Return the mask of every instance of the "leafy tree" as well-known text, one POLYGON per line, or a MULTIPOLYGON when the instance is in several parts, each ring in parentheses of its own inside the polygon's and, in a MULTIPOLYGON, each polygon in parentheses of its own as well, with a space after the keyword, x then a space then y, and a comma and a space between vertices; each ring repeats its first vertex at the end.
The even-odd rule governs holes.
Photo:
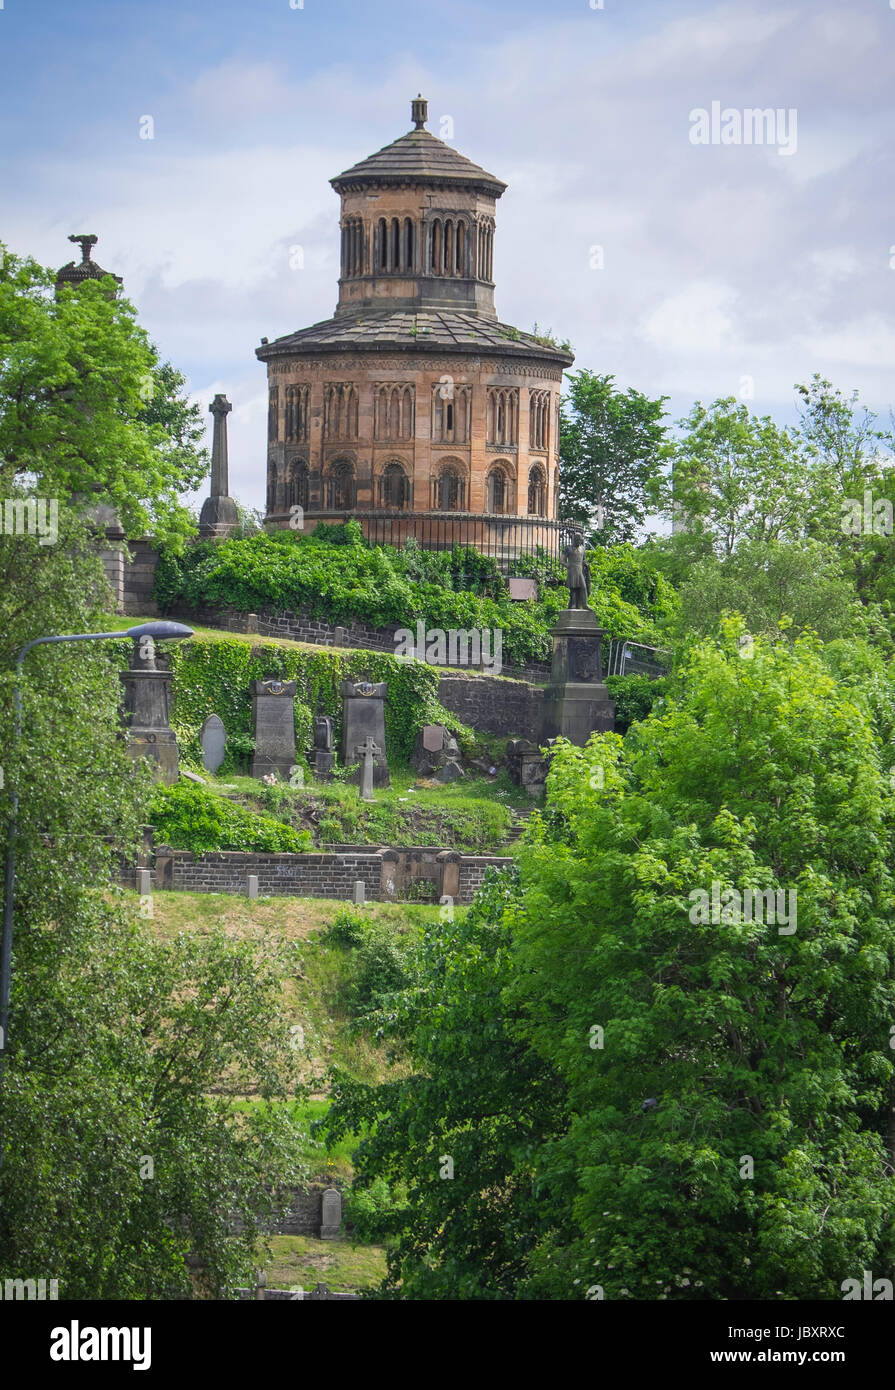
POLYGON ((184 376, 160 359, 127 300, 117 296, 111 277, 53 291, 54 275, 30 258, 18 258, 0 243, 0 482, 7 497, 16 482, 31 485, 38 496, 57 499, 61 506, 75 495, 114 506, 129 539, 149 533, 175 543, 191 529, 188 511, 179 503, 179 494, 198 486, 208 469, 207 453, 200 445, 204 433, 200 408, 184 399, 184 376))
POLYGON ((382 1011, 381 1026, 407 1043, 413 1074, 375 1088, 340 1079, 331 1120, 336 1133, 370 1129, 355 1158, 360 1184, 406 1193, 405 1203, 383 1203, 377 1231, 393 1240, 386 1289, 397 1297, 427 1298, 839 1299, 844 1279, 888 1269, 895 1254, 895 1068, 889 1038, 895 1006, 895 937, 892 926, 891 680, 880 656, 864 643, 756 642, 748 659, 740 653, 741 627, 728 622, 719 638, 692 648, 663 704, 627 734, 596 735, 585 750, 559 743, 551 765, 546 813, 532 820, 515 884, 489 883, 463 923, 435 927, 423 950, 422 983, 382 1011), (771 921, 731 906, 747 890, 785 894, 783 919, 771 921), (715 886, 725 911, 715 920, 693 898, 715 886), (450 1156, 454 1178, 437 1176, 450 1156))
POLYGON ((888 1035, 895 1005, 895 943, 891 915, 892 808, 870 706, 855 668, 850 689, 838 688, 815 641, 757 646, 744 660, 732 625, 722 645, 707 643, 692 652, 675 700, 631 731, 623 746, 613 734, 595 738, 586 750, 562 746, 550 770, 548 817, 521 858, 523 897, 513 939, 520 959, 505 1001, 523 1021, 518 1031, 569 1087, 570 1130, 547 1145, 537 1164, 544 1181, 575 1181, 577 1238, 570 1243, 548 1232, 529 1262, 528 1295, 573 1298, 600 1287, 608 1298, 839 1298, 842 1280, 892 1263, 895 1210, 892 1058, 888 1035), (722 892, 767 889, 797 892, 795 932, 728 910, 715 921, 692 907, 694 892, 722 892))
POLYGON ((646 517, 648 497, 657 484, 661 465, 661 450, 665 436, 663 397, 653 401, 632 387, 623 393, 614 384, 614 376, 581 371, 569 374, 570 395, 561 412, 560 441, 560 515, 585 526, 590 544, 606 546, 635 539, 646 517))
POLYGON ((120 669, 128 642, 39 647, 26 658, 23 681, 23 736, 12 742, 12 661, 19 647, 39 634, 101 630, 110 599, 101 566, 73 512, 63 511, 58 545, 43 547, 31 536, 5 536, 0 544, 0 740, 4 778, 0 798, 0 853, 6 853, 12 787, 20 795, 9 1054, 0 1078, 0 1278, 57 1278, 62 1298, 166 1298, 197 1293, 221 1294, 249 1277, 259 1225, 277 1207, 279 1186, 299 1176, 296 1137, 284 1108, 261 1107, 248 1119, 234 1112, 230 1096, 252 1090, 271 1098, 288 1093, 293 1062, 277 973, 255 961, 252 949, 216 937, 160 943, 110 883, 121 855, 131 863, 146 810, 147 776, 129 758, 119 735, 120 669))
POLYGON ((685 522, 687 531, 721 557, 731 556, 741 541, 778 542, 802 536, 810 509, 810 465, 793 433, 779 427, 770 417, 755 417, 744 403, 725 397, 707 408, 697 402, 687 417, 677 423, 683 433, 667 445, 662 454, 671 469, 656 492, 668 516, 685 522))
POLYGON ((794 638, 811 628, 824 640, 873 632, 888 646, 888 630, 881 610, 868 611, 858 599, 847 561, 832 547, 815 540, 781 541, 748 539, 741 542, 734 554, 721 561, 713 555, 694 563, 681 587, 677 636, 679 641, 689 633, 710 634, 726 612, 740 612, 750 633, 773 637, 779 633, 782 620, 787 620, 789 637, 794 638))
POLYGON ((510 1035, 501 1000, 512 966, 504 910, 518 892, 514 876, 490 871, 475 905, 460 920, 436 922, 427 930, 419 960, 420 986, 392 997, 372 1020, 389 1039, 400 1040, 412 1053, 412 1074, 380 1085, 363 1084, 337 1071, 334 1076, 334 1101, 324 1125, 330 1136, 366 1132, 354 1156, 356 1190, 371 1191, 381 1182, 404 1196, 374 1217, 365 1211, 365 1230, 390 1242, 384 1295, 409 1299, 510 1299, 525 1271, 525 1261, 552 1209, 562 1212, 562 1193, 538 1187, 533 1163, 545 1135, 562 1122, 563 1087, 554 1073, 510 1035))

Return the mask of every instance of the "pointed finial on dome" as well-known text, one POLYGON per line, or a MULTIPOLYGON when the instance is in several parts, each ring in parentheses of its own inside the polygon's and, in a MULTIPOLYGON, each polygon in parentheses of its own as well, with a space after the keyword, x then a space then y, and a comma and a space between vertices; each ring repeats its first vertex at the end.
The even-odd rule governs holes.
POLYGON ((419 93, 417 99, 412 101, 412 118, 415 124, 417 130, 424 129, 428 116, 428 103, 419 93))

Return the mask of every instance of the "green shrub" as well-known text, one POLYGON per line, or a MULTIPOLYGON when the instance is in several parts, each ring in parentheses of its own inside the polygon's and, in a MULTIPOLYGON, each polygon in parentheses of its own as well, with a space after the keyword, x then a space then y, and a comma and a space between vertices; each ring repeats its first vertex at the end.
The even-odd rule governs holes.
POLYGON ((387 1180, 377 1176, 366 1186, 352 1185, 347 1204, 347 1218, 352 1230, 354 1240, 361 1243, 370 1244, 385 1240, 395 1227, 395 1218, 406 1205, 406 1195, 403 1183, 394 1192, 387 1180))
POLYGON ((605 683, 615 703, 615 722, 616 732, 625 733, 630 725, 647 717, 657 699, 666 695, 668 687, 668 677, 652 679, 642 674, 608 676, 605 683))
POLYGON ((298 831, 269 816, 258 814, 230 802, 222 796, 195 784, 182 783, 155 788, 150 806, 150 821, 155 828, 156 842, 191 851, 196 854, 221 850, 268 852, 306 852, 313 846, 308 831, 298 831))
MULTIPOLYGON (((518 664, 550 658, 552 646, 548 630, 567 600, 563 585, 544 589, 538 602, 514 603, 508 599, 508 586, 494 558, 458 546, 449 552, 426 552, 418 546, 370 546, 360 541, 357 521, 336 525, 320 523, 311 536, 286 531, 191 546, 181 557, 166 556, 157 571, 155 595, 163 611, 178 601, 190 606, 234 607, 243 611, 300 610, 331 622, 348 622, 354 617, 378 627, 393 623, 414 628, 418 619, 433 629, 501 629, 504 662, 518 664)), ((667 581, 630 545, 593 552, 593 606, 600 622, 611 636, 650 641, 675 608, 676 596, 667 581)), ((562 575, 562 569, 543 555, 515 566, 520 573, 534 572, 543 583, 562 575)))
POLYGON ((367 920, 358 912, 348 908, 339 911, 333 919, 324 935, 325 942, 347 949, 353 949, 362 946, 367 925, 367 920))
POLYGON ((354 1015, 363 1015, 383 1006, 386 996, 409 987, 415 976, 414 964, 415 958, 413 947, 403 942, 386 923, 365 924, 362 944, 356 949, 353 968, 347 990, 347 1005, 354 1015))

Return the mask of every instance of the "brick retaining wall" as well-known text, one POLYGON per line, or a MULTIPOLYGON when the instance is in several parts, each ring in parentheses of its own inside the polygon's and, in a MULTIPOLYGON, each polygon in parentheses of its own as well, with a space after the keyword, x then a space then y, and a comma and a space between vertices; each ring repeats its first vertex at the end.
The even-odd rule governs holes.
MULTIPOLYGON (((406 897, 434 902, 447 895, 460 905, 470 904, 489 866, 504 867, 513 862, 509 857, 465 855, 436 847, 355 847, 336 853, 256 853, 229 851, 209 852, 201 855, 160 845, 141 867, 152 864, 150 880, 152 891, 212 892, 247 895, 249 875, 258 877, 259 896, 295 896, 353 901, 356 881, 363 881, 367 901, 395 901, 406 897)), ((121 882, 130 888, 136 887, 136 867, 121 868, 121 882)))

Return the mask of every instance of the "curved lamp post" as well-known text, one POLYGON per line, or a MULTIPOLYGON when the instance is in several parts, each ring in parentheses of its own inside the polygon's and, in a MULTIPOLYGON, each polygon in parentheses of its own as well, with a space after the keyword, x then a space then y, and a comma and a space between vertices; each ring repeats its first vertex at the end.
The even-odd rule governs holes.
MULTIPOLYGON (((69 642, 150 638, 157 640, 172 640, 188 638, 194 634, 191 628, 175 622, 161 620, 141 624, 124 631, 46 636, 34 639, 21 648, 16 657, 14 688, 14 725, 12 746, 16 748, 21 737, 22 712, 21 681, 24 659, 31 649, 39 645, 69 642)), ((15 843, 17 826, 18 796, 14 785, 11 794, 11 811, 8 830, 5 876, 5 891, 0 952, 0 1073, 5 1062, 8 1046, 8 1028, 13 930, 13 912, 15 881, 15 843)))

